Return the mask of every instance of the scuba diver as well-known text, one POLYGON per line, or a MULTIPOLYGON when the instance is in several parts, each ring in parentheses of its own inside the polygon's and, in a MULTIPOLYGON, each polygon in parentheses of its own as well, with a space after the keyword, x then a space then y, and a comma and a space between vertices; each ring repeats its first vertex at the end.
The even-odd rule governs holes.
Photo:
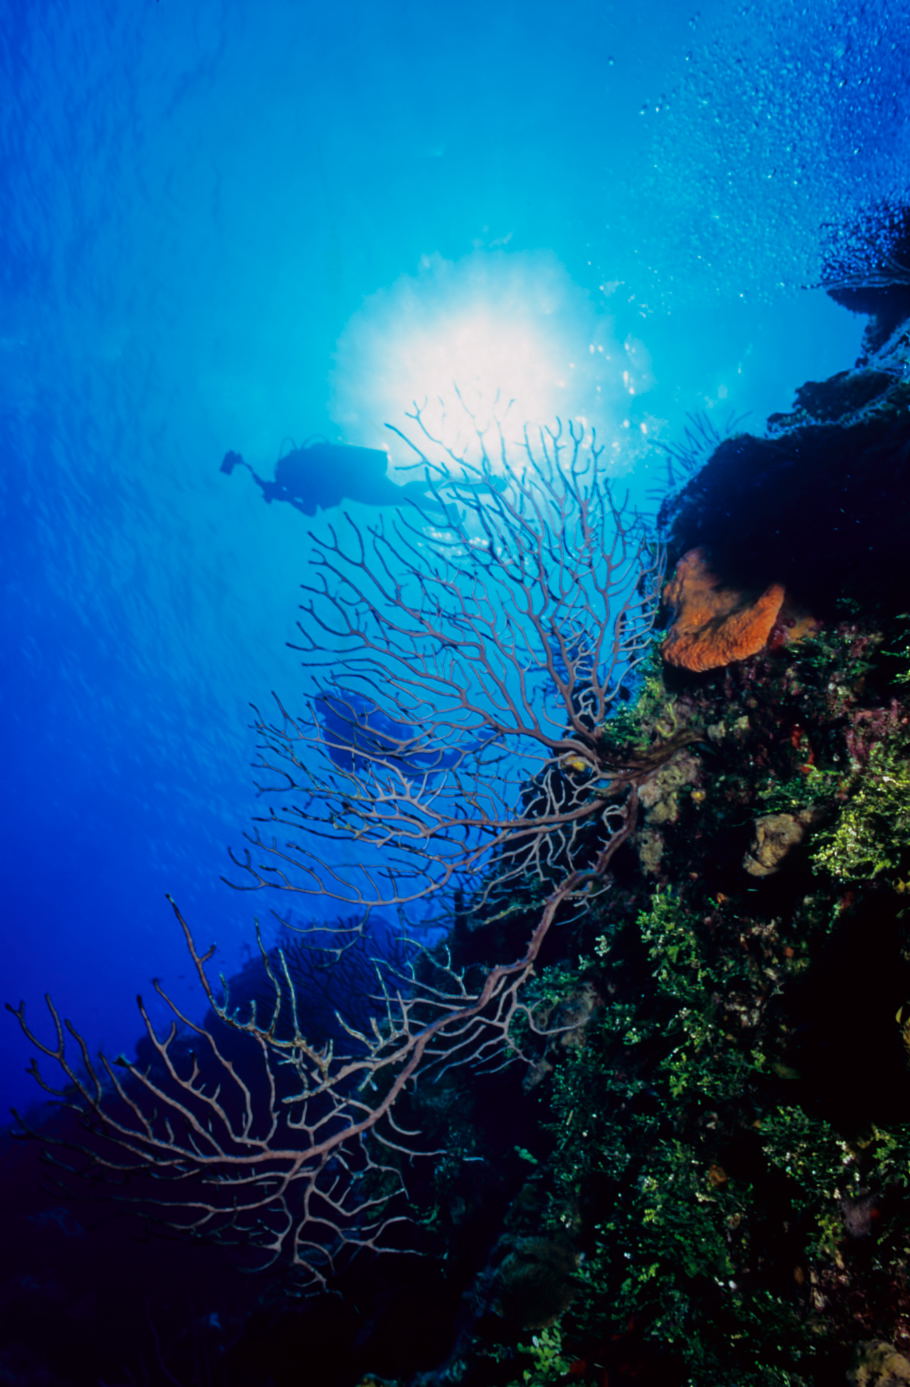
POLYGON ((460 747, 434 746, 435 735, 391 716, 368 694, 336 685, 330 685, 313 696, 312 705, 320 726, 322 744, 333 763, 342 771, 362 776, 373 770, 397 770, 402 776, 423 779, 462 766, 469 754, 484 748, 492 739, 474 740, 460 747))
POLYGON ((266 502, 285 501, 310 517, 318 510, 334 506, 345 500, 372 505, 401 505, 405 498, 413 499, 418 506, 429 506, 445 514, 445 507, 425 481, 416 480, 398 484, 387 475, 388 455, 385 450, 333 443, 319 439, 294 449, 280 458, 276 464, 274 481, 264 480, 237 452, 227 451, 220 465, 221 471, 230 475, 238 465, 247 469, 260 489, 266 502))

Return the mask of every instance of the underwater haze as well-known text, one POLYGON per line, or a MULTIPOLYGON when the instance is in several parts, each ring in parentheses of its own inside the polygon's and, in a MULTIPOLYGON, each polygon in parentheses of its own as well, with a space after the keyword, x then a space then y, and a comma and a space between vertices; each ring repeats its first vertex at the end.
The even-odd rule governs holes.
MULTIPOLYGON (((313 498, 314 515, 263 500, 247 472, 218 470, 229 449, 269 477, 277 458, 308 437, 384 449, 412 403, 459 387, 513 396, 522 418, 585 416, 608 446, 613 471, 642 501, 664 482, 660 443, 678 440, 692 411, 704 411, 720 432, 734 415, 757 427, 807 378, 821 379, 854 361, 863 324, 815 289, 823 228, 907 188, 910 9, 902 3, 666 0, 460 3, 191 0, 5 0, 0 35, 3 218, 0 266, 0 489, 4 520, 2 552, 3 997, 36 1014, 47 991, 95 1044, 130 1052, 139 1027, 133 998, 156 976, 189 997, 190 970, 165 892, 228 969, 240 962, 269 903, 221 882, 255 804, 250 702, 298 698, 302 682, 292 640, 300 585, 308 576, 309 529, 321 534, 339 515, 331 487, 313 498)), ((26 1045, 10 1017, 2 1040, 4 1108, 33 1101, 26 1045)))

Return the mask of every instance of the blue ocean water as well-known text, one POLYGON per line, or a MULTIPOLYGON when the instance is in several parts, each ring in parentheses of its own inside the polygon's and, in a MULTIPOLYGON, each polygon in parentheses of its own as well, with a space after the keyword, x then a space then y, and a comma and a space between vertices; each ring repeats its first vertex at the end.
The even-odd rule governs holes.
MULTIPOLYGON (((267 905, 220 882, 252 809, 250 703, 299 688, 293 637, 298 584, 307 577, 307 520, 289 507, 264 505, 246 476, 218 472, 224 450, 237 448, 267 474, 286 441, 315 435, 375 447, 414 400, 476 372, 547 414, 586 414, 614 444, 615 471, 642 497, 664 476, 655 440, 674 441, 692 410, 759 423, 807 378, 819 379, 853 362, 863 324, 815 291, 821 228, 882 197, 907 193, 909 6, 848 1, 614 5, 582 0, 423 5, 216 0, 6 0, 0 32, 3 235, 0 267, 0 495, 2 502, 3 799, 1 995, 36 1012, 47 990, 95 1043, 129 1051, 138 1028, 133 996, 155 975, 189 997, 189 968, 164 895, 168 891, 228 968, 240 960, 267 905)), ((2 1106, 32 1100, 26 1049, 11 1018, 2 1039, 2 1106)))

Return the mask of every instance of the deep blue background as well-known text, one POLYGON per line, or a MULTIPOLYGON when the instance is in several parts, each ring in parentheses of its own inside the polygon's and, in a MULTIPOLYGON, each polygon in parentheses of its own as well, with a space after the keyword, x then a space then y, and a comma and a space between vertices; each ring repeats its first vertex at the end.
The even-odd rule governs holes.
MULTIPOLYGON (((659 483, 663 467, 649 440, 677 438, 689 410, 748 413, 752 427, 790 401, 794 386, 852 363, 863 324, 804 286, 818 275, 819 229, 875 197, 906 191, 909 8, 901 3, 716 3, 468 0, 450 8, 413 1, 209 0, 4 0, 0 28, 0 289, 0 497, 2 501, 2 954, 0 994, 36 1008, 48 988, 94 1041, 128 1048, 137 1028, 132 996, 155 974, 182 988, 188 971, 163 893, 173 892, 204 943, 215 939, 227 964, 241 957, 258 902, 218 883, 252 806, 247 701, 298 689, 296 658, 285 649, 306 564, 306 521, 288 508, 263 506, 246 476, 217 472, 225 448, 239 448, 267 474, 285 438, 317 434, 372 445, 430 381, 420 377, 465 310, 545 345, 546 408, 586 413, 615 444, 616 466, 642 494, 659 483)), ((3 1102, 28 1100, 24 1046, 11 1019, 2 1034, 3 1102)))

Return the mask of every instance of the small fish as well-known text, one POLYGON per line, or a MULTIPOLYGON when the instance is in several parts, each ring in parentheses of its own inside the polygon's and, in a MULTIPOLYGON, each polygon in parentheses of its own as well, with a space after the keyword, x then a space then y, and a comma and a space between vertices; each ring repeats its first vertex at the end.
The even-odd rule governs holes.
POLYGON ((588 775, 596 773, 596 767, 588 760, 583 757, 576 754, 567 754, 561 758, 560 763, 564 768, 574 773, 588 775))

